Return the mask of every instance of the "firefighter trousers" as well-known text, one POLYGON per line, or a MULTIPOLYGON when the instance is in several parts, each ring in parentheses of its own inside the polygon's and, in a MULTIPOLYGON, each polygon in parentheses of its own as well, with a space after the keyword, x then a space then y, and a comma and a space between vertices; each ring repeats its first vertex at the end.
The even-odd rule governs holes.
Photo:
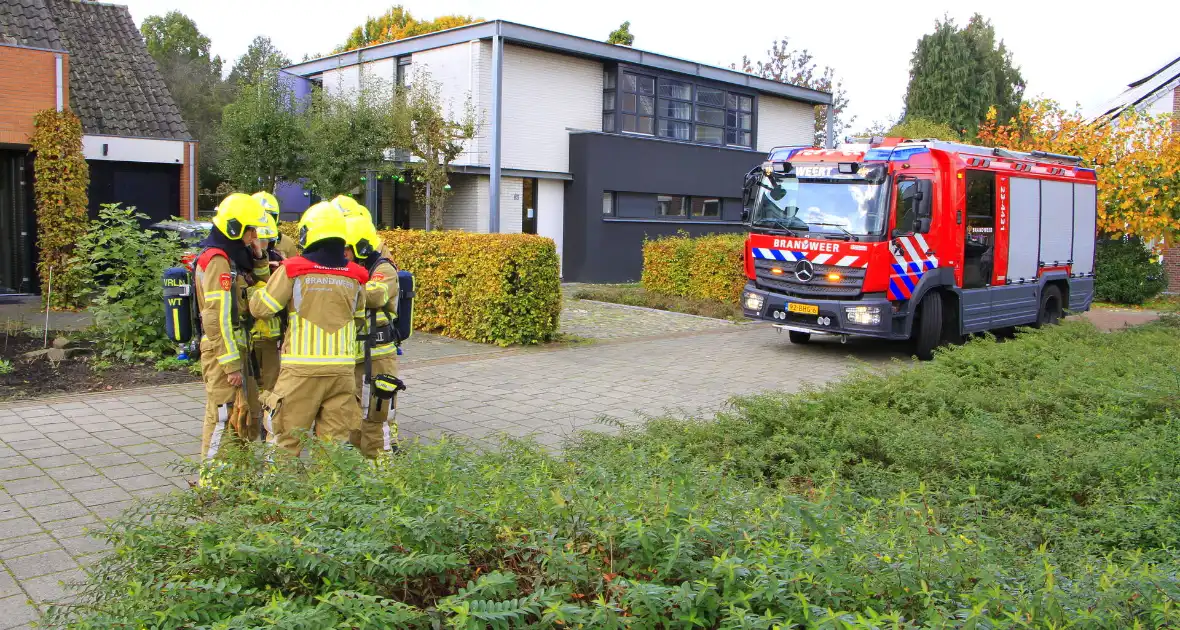
POLYGON ((247 389, 250 422, 243 430, 241 422, 234 422, 235 414, 242 411, 233 409, 240 390, 229 383, 227 373, 216 359, 214 348, 202 348, 201 361, 206 397, 206 404, 203 426, 200 456, 202 460, 216 457, 228 436, 246 440, 258 439, 256 427, 261 416, 261 406, 259 402, 257 385, 251 380, 247 389))
POLYGON ((275 387, 266 397, 264 404, 264 425, 270 443, 294 455, 298 455, 301 451, 300 432, 310 433, 323 440, 348 441, 359 413, 352 376, 346 373, 310 376, 294 374, 286 370, 280 370, 275 387))
MULTIPOLYGON (((365 369, 363 361, 355 366, 355 389, 360 408, 358 415, 360 419, 359 426, 351 432, 350 439, 353 445, 359 448, 365 457, 374 458, 383 453, 388 454, 395 448, 398 440, 398 426, 396 420, 396 396, 389 400, 381 400, 369 389, 368 415, 364 417, 364 379, 365 369)), ((380 374, 397 376, 397 363, 396 354, 372 359, 372 375, 380 374)))
POLYGON ((281 339, 276 338, 272 339, 255 339, 252 344, 258 367, 258 387, 264 392, 269 392, 273 390, 277 381, 280 365, 280 353, 281 339))

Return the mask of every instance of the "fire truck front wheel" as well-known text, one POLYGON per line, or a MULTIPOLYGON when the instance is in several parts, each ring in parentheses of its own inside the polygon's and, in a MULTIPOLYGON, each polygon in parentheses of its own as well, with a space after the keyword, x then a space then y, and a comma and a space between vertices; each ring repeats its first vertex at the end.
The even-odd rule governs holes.
POLYGON ((942 341, 943 331, 943 323, 942 300, 938 292, 931 291, 924 296, 918 307, 917 318, 912 338, 914 345, 914 353, 921 360, 926 361, 933 359, 934 351, 942 341))
POLYGON ((804 344, 809 343, 812 334, 804 331, 788 330, 788 336, 791 343, 796 344, 804 344))

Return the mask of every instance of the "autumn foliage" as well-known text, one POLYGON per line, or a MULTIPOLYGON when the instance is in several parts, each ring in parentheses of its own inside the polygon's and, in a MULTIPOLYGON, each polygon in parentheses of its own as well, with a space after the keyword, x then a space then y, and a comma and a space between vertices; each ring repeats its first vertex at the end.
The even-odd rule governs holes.
POLYGON ((37 113, 34 119, 35 130, 30 145, 36 156, 34 164, 36 212, 39 259, 37 266, 43 293, 54 308, 77 308, 81 302, 81 278, 73 271, 72 254, 79 237, 87 231, 89 168, 82 152, 82 126, 77 116, 70 112, 48 109, 37 113))
POLYGON ((395 5, 378 17, 369 17, 364 24, 355 28, 345 43, 335 52, 341 52, 381 43, 394 41, 483 21, 482 19, 460 15, 444 15, 431 20, 418 20, 410 12, 401 5, 395 5))
POLYGON ((1153 117, 1130 111, 1114 121, 1092 123, 1077 111, 1068 111, 1052 100, 1035 100, 1023 103, 1017 115, 1005 123, 998 121, 994 108, 978 131, 978 140, 982 144, 1021 150, 1039 150, 1083 157, 1084 165, 1096 168, 1098 175, 1098 229, 1111 236, 1136 235, 1149 242, 1175 243, 1180 234, 1180 135, 1173 133, 1168 117, 1153 117))
POLYGON ((746 282, 741 262, 745 236, 741 234, 714 234, 694 238, 682 233, 674 236, 645 241, 643 249, 643 269, 641 281, 644 288, 652 292, 669 295, 736 303, 746 282))

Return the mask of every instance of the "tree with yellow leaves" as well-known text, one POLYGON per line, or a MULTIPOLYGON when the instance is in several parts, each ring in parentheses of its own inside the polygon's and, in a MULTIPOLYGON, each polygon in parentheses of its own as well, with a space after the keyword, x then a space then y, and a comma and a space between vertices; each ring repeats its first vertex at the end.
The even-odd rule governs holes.
POLYGON ((1180 238, 1180 134, 1173 133, 1169 116, 1151 116, 1131 111, 1114 120, 1089 121, 1076 110, 1069 112, 1053 100, 1040 99, 1022 103, 1017 116, 1004 123, 998 122, 994 107, 978 132, 979 143, 1019 150, 1036 150, 1081 156, 1085 165, 1096 168, 1098 173, 1098 229, 1111 236, 1134 235, 1151 242, 1173 244, 1180 238))
POLYGON ((345 43, 334 52, 341 52, 385 42, 395 41, 409 37, 425 34, 483 21, 483 19, 460 15, 444 15, 431 20, 418 20, 410 12, 401 5, 395 5, 380 16, 367 18, 364 24, 355 28, 345 43))

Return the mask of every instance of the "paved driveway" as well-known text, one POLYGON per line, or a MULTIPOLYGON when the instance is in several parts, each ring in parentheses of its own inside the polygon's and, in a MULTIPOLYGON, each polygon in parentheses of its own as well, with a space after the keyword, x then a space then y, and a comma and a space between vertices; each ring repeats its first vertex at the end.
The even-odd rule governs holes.
MULTIPOLYGON (((410 388, 399 401, 403 436, 433 438, 447 432, 485 440, 501 432, 516 436, 533 435, 541 443, 555 446, 578 429, 611 430, 598 420, 605 415, 627 423, 663 413, 706 413, 719 408, 730 395, 773 389, 790 390, 835 379, 857 364, 849 355, 874 364, 898 355, 896 348, 868 342, 821 343, 806 347, 793 346, 767 326, 731 323, 586 302, 569 303, 579 336, 595 341, 529 349, 502 349, 453 342, 424 334, 408 342, 401 372, 410 388)), ((187 487, 187 480, 168 468, 170 463, 197 453, 204 402, 201 384, 194 384, 0 404, 0 612, 0 628, 23 627, 38 614, 29 600, 42 604, 66 597, 60 582, 76 578, 91 555, 102 550, 101 543, 87 535, 137 498, 187 487)))

